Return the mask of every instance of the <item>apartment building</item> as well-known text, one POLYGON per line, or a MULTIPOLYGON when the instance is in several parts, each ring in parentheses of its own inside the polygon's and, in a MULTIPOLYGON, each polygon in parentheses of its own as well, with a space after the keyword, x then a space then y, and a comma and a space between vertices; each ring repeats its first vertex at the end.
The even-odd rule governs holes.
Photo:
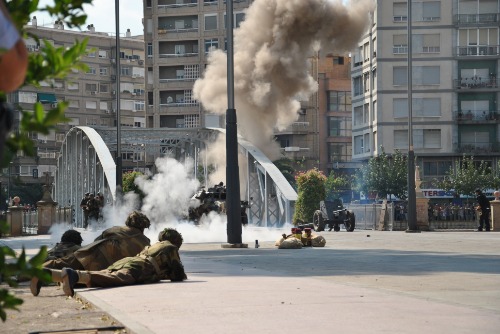
MULTIPOLYGON (((9 101, 24 110, 33 110, 34 103, 41 102, 46 110, 54 107, 61 101, 69 102, 69 106, 66 110, 66 116, 72 120, 68 123, 59 125, 56 131, 46 136, 39 134, 32 135, 36 148, 36 157, 30 157, 19 155, 13 160, 9 169, 3 171, 1 181, 5 186, 8 182, 7 177, 15 177, 21 184, 44 183, 48 181, 46 176, 53 177, 56 169, 56 159, 65 136, 70 127, 79 125, 116 127, 116 94, 120 91, 121 126, 126 127, 145 127, 145 106, 144 41, 142 36, 132 37, 128 31, 120 40, 121 48, 117 58, 115 35, 97 32, 93 24, 89 24, 84 32, 64 29, 63 25, 56 22, 53 26, 39 26, 35 17, 31 24, 26 27, 27 32, 49 42, 55 47, 71 47, 75 40, 88 39, 88 52, 81 60, 89 66, 86 73, 75 71, 65 79, 59 79, 40 83, 40 87, 25 86, 8 96, 9 101), (121 65, 121 81, 119 86, 116 82, 116 62, 118 58, 121 65)), ((132 168, 139 157, 125 151, 122 158, 125 170, 132 168)), ((31 37, 24 40, 29 52, 34 53, 40 52, 40 42, 31 37)), ((17 123, 21 115, 16 115, 17 123)))
MULTIPOLYGON (((498 78, 500 61, 499 54, 500 0, 422 0, 412 2, 412 126, 414 150, 424 182, 444 176, 455 161, 465 154, 470 154, 495 166, 500 159, 498 104, 500 90, 498 78)), ((363 161, 380 154, 381 148, 389 154, 399 150, 404 153, 408 150, 408 67, 407 1, 395 0, 379 0, 373 16, 373 25, 353 54, 352 70, 353 144, 353 159, 363 161)), ((433 186, 429 181, 423 186, 433 186)))

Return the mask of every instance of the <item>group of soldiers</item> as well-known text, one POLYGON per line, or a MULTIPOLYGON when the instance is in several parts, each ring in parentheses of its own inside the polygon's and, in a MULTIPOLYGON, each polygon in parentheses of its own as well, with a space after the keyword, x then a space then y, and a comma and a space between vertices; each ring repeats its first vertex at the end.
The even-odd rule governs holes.
MULTIPOLYGON (((173 228, 167 228, 161 231, 158 236, 158 242, 150 246, 150 239, 144 235, 144 229, 150 227, 150 221, 147 216, 138 211, 133 211, 127 218, 124 226, 115 226, 107 229, 91 243, 82 247, 83 240, 80 233, 75 230, 68 230, 61 236, 61 242, 48 252, 49 256, 43 266, 46 278, 53 282, 60 282, 66 296, 73 296, 75 287, 83 285, 90 287, 110 287, 127 285, 152 283, 167 279, 173 282, 187 280, 178 252, 183 242, 182 235, 173 228)), ((31 279, 30 290, 34 296, 38 296, 43 284, 41 278, 35 277, 31 279)))
POLYGON ((82 208, 84 216, 84 220, 83 225, 84 229, 87 229, 90 221, 98 222, 102 217, 102 210, 105 202, 103 194, 99 192, 96 196, 93 193, 87 192, 84 196, 80 203, 80 207, 82 208))

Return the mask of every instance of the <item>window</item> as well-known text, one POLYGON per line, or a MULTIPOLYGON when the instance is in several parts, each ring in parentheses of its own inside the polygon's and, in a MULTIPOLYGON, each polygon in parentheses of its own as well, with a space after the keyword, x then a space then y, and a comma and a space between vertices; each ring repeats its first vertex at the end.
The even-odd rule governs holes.
POLYGON ((180 55, 184 55, 186 53, 185 49, 185 45, 175 45, 175 54, 180 55))
POLYGON ((340 136, 341 130, 341 123, 340 119, 332 117, 328 117, 328 132, 329 136, 340 136))
POLYGON ((393 85, 407 85, 407 67, 394 67, 393 70, 393 85))
POLYGON ((328 135, 332 137, 342 136, 345 137, 350 136, 352 129, 352 123, 350 118, 344 117, 328 117, 328 135))
POLYGON ((86 73, 89 74, 95 75, 96 73, 96 68, 94 67, 90 67, 90 65, 86 73))
POLYGON ((351 161, 352 147, 350 143, 343 143, 341 144, 337 143, 327 143, 328 151, 328 162, 330 163, 341 162, 351 161))
POLYGON ((440 34, 418 34, 413 37, 413 49, 415 52, 426 53, 440 53, 440 34))
POLYGON ((204 20, 205 18, 205 30, 207 31, 212 30, 216 30, 218 29, 217 20, 217 15, 205 15, 204 20))
POLYGON ((99 87, 99 91, 102 93, 108 93, 109 91, 109 85, 107 84, 100 84, 99 87))
POLYGON ((88 92, 93 92, 97 91, 97 84, 91 84, 87 83, 86 85, 85 83, 85 90, 88 92))
POLYGON ((99 69, 100 75, 102 75, 104 76, 108 74, 108 68, 102 67, 99 69))
POLYGON ((407 34, 396 34, 394 35, 393 36, 393 54, 407 54, 408 50, 407 39, 407 34))
POLYGON ((423 132, 423 147, 426 148, 441 148, 441 130, 439 129, 424 129, 423 132))
MULTIPOLYGON (((238 28, 243 20, 245 19, 245 14, 242 12, 234 12, 233 15, 233 26, 236 28, 238 28)), ((224 17, 224 29, 227 29, 227 16, 225 12, 224 17)))
POLYGON ((67 85, 68 90, 79 90, 79 83, 68 83, 68 87, 67 85))
POLYGON ((354 124, 355 126, 360 125, 364 123, 363 120, 363 106, 356 106, 358 107, 354 107, 354 124))
MULTIPOLYGON (((437 117, 441 116, 441 98, 413 98, 412 111, 412 117, 437 117)), ((393 101, 393 116, 396 118, 408 118, 408 98, 395 98, 393 101)))
POLYGON ((365 93, 369 91, 370 84, 369 86, 370 79, 369 72, 367 72, 363 74, 363 83, 364 91, 365 93))
POLYGON ((108 58, 107 51, 105 50, 99 50, 98 55, 99 58, 108 58))
POLYGON ((214 38, 210 39, 205 39, 205 52, 207 53, 210 51, 218 48, 218 40, 217 38, 214 38))
POLYGON ((444 176, 448 174, 452 165, 451 161, 433 161, 425 162, 424 160, 423 165, 423 172, 424 176, 444 176))
POLYGON ((153 56, 153 45, 152 43, 148 43, 147 46, 147 56, 148 58, 152 58, 153 56))
POLYGON ((406 130, 394 130, 394 148, 399 149, 408 149, 408 131, 406 130))
POLYGON ((88 49, 87 52, 87 57, 95 58, 96 56, 96 51, 91 49, 88 49))
POLYGON ((144 111, 145 109, 145 105, 144 101, 134 101, 134 111, 144 111))
POLYGON ((407 22, 407 3, 405 2, 397 2, 393 4, 393 21, 396 22, 407 22))
POLYGON ((328 91, 327 99, 328 101, 328 111, 350 111, 351 109, 351 96, 350 92, 338 91, 328 91))
POLYGON ((336 65, 343 65, 344 63, 344 57, 333 57, 333 64, 336 65))
POLYGON ((85 107, 88 109, 96 109, 97 107, 97 102, 95 101, 88 101, 88 99, 85 103, 85 107))
POLYGON ((363 135, 358 135, 360 136, 354 136, 354 146, 355 154, 361 154, 364 152, 364 148, 363 135))
POLYGON ((441 7, 440 5, 440 1, 429 1, 425 2, 415 2, 412 8, 415 14, 413 16, 415 21, 428 21, 432 22, 439 21, 441 17, 440 12, 441 7))
MULTIPOLYGON (((413 83, 415 85, 436 85, 440 84, 440 66, 415 66, 412 71, 413 83)), ((393 67, 393 85, 400 85, 402 86, 407 85, 407 66, 393 67)))
POLYGON ((130 67, 121 67, 121 75, 124 76, 130 76, 131 74, 130 67))
POLYGON ((360 76, 358 77, 353 78, 353 95, 356 96, 363 94, 363 91, 362 82, 363 84, 362 77, 360 76))

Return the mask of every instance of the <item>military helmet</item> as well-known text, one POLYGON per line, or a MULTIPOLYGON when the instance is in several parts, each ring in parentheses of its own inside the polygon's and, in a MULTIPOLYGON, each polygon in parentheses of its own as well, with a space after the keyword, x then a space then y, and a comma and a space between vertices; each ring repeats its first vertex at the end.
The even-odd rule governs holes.
POLYGON ((161 241, 169 241, 178 248, 180 248, 183 242, 183 238, 182 236, 176 229, 172 228, 166 228, 160 232, 158 236, 158 240, 161 241))
POLYGON ((125 221, 126 226, 138 228, 140 229, 149 228, 151 224, 149 218, 144 214, 136 210, 129 214, 127 218, 126 223, 125 221))
POLYGON ((81 245, 83 240, 81 236, 81 233, 75 230, 71 229, 66 231, 65 231, 61 237, 61 242, 70 242, 79 245, 81 245))

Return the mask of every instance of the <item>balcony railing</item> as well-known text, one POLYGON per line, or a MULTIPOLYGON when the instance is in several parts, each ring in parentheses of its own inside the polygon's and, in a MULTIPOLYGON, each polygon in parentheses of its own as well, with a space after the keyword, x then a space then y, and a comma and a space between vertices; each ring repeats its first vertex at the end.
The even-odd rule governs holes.
POLYGON ((161 9, 174 8, 191 7, 198 6, 198 5, 197 1, 196 3, 187 3, 179 4, 175 3, 171 4, 158 4, 158 8, 161 9))
POLYGON ((175 28, 159 27, 158 32, 158 34, 170 34, 174 33, 179 34, 193 32, 197 33, 199 28, 198 27, 186 28, 175 28))
POLYGON ((494 89, 499 87, 500 81, 493 76, 489 78, 476 77, 456 79, 454 81, 454 87, 457 89, 494 89))
POLYGON ((191 82, 197 80, 197 78, 160 78, 159 81, 160 83, 177 82, 191 82))
POLYGON ((184 53, 180 54, 179 53, 175 54, 159 54, 159 58, 170 58, 187 57, 196 57, 200 54, 198 53, 184 53))
POLYGON ((493 153, 500 153, 500 142, 463 142, 457 144, 457 152, 460 153, 486 154, 493 153))
POLYGON ((490 24, 499 22, 499 14, 497 13, 490 13, 488 14, 458 14, 454 16, 454 23, 460 25, 469 25, 486 24, 490 24))
POLYGON ((478 110, 472 110, 468 111, 462 111, 454 112, 454 120, 465 123, 474 122, 496 121, 500 119, 500 111, 478 110))
POLYGON ((275 134, 296 133, 294 134, 306 133, 308 132, 309 122, 295 122, 282 130, 275 130, 275 134))
POLYGON ((472 56, 476 57, 485 56, 498 56, 500 53, 500 45, 480 45, 482 46, 474 45, 470 46, 457 46, 455 52, 455 56, 461 57, 472 56))

